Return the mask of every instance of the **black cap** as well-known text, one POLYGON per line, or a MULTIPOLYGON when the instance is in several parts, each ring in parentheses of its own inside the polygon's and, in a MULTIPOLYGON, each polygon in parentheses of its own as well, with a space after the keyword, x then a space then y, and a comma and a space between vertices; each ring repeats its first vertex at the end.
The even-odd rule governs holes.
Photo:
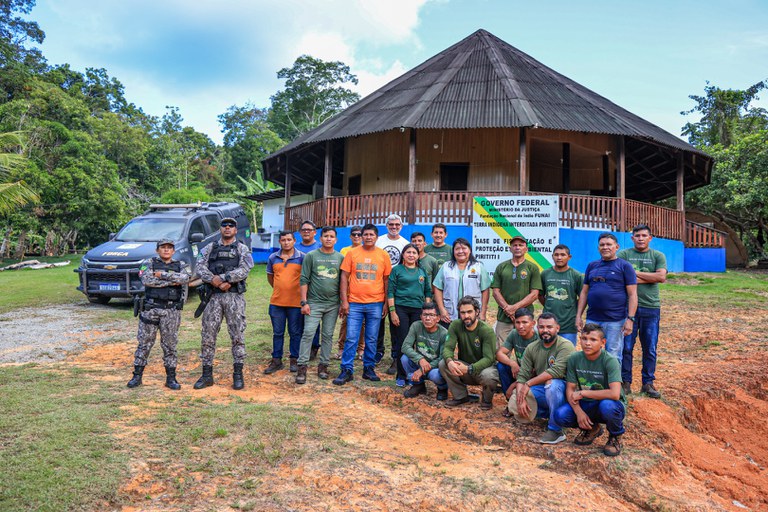
POLYGON ((221 220, 220 225, 222 225, 229 222, 230 223, 234 224, 235 227, 237 227, 237 223, 236 219, 230 217, 226 217, 221 220))
POLYGON ((170 245, 174 247, 175 249, 175 243, 173 240, 169 239, 165 238, 167 239, 161 239, 161 240, 157 242, 156 247, 158 249, 163 245, 170 245))

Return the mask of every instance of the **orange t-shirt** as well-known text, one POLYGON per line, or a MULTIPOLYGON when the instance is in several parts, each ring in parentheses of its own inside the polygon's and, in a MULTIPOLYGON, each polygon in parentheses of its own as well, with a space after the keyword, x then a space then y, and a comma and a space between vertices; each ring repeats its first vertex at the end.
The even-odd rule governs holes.
POLYGON ((362 246, 350 250, 346 255, 340 269, 349 273, 348 301, 354 303, 369 304, 386 301, 384 284, 391 272, 391 264, 389 255, 386 251, 375 247, 371 250, 366 250, 362 246))
POLYGON ((293 255, 287 260, 280 259, 280 251, 274 252, 269 256, 267 264, 266 272, 273 275, 273 291, 270 300, 270 304, 276 306, 299 308, 301 299, 300 292, 300 276, 304 254, 295 248, 293 255))

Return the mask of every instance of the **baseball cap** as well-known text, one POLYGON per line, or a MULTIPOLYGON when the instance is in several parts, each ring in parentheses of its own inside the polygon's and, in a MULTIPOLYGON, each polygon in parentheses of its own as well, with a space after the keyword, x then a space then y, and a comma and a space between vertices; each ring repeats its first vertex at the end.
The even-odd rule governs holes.
POLYGON ((236 219, 229 217, 225 218, 223 218, 220 223, 221 226, 223 226, 227 223, 230 223, 234 225, 234 227, 237 227, 237 223, 236 219))
POLYGON ((526 395, 526 401, 530 410, 529 414, 526 416, 521 416, 518 414, 517 401, 517 390, 515 389, 512 393, 507 406, 509 411, 515 419, 523 423, 530 423, 535 419, 538 407, 535 396, 529 391, 526 395))
POLYGON ((164 238, 157 242, 156 247, 158 249, 163 245, 170 245, 174 247, 175 249, 175 243, 174 241, 170 239, 164 238))
POLYGON ((521 235, 516 235, 511 238, 510 243, 511 245, 511 242, 517 239, 521 240, 525 243, 527 244, 528 243, 526 238, 521 235))

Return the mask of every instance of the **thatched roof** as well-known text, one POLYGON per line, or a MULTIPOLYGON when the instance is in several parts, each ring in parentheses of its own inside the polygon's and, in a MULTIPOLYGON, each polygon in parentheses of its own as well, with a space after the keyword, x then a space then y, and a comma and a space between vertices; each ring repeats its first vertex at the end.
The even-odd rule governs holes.
MULTIPOLYGON (((360 135, 404 128, 440 129, 529 127, 626 136, 627 149, 628 196, 650 201, 674 194, 674 183, 669 184, 668 170, 674 171, 674 152, 679 151, 689 152, 690 171, 686 173, 688 189, 708 183, 711 158, 672 134, 637 116, 546 66, 484 30, 479 30, 394 80, 311 131, 299 137, 263 161, 267 179, 279 181, 285 167, 278 164, 278 156, 289 154, 299 157, 296 161, 312 162, 325 148, 317 143, 360 135), (645 175, 641 192, 631 191, 633 175, 645 175), (656 186, 648 186, 652 180, 663 182, 656 186)), ((293 173, 300 180, 315 177, 310 168, 298 166, 293 173)))

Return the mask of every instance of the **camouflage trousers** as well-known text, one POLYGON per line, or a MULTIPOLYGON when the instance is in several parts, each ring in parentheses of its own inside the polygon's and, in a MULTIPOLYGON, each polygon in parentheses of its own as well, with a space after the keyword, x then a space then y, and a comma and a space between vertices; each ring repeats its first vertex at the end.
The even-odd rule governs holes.
POLYGON ((135 355, 134 366, 146 366, 150 352, 156 340, 158 330, 160 331, 160 335, 164 366, 177 367, 177 354, 176 350, 182 311, 174 309, 162 309, 156 308, 140 313, 140 318, 137 337, 138 345, 135 355))
POLYGON ((244 363, 246 352, 245 353, 244 333, 246 328, 245 309, 245 300, 243 295, 238 293, 214 293, 202 316, 202 328, 201 359, 204 366, 212 366, 216 348, 216 340, 223 319, 226 319, 228 332, 232 342, 233 363, 244 363))

